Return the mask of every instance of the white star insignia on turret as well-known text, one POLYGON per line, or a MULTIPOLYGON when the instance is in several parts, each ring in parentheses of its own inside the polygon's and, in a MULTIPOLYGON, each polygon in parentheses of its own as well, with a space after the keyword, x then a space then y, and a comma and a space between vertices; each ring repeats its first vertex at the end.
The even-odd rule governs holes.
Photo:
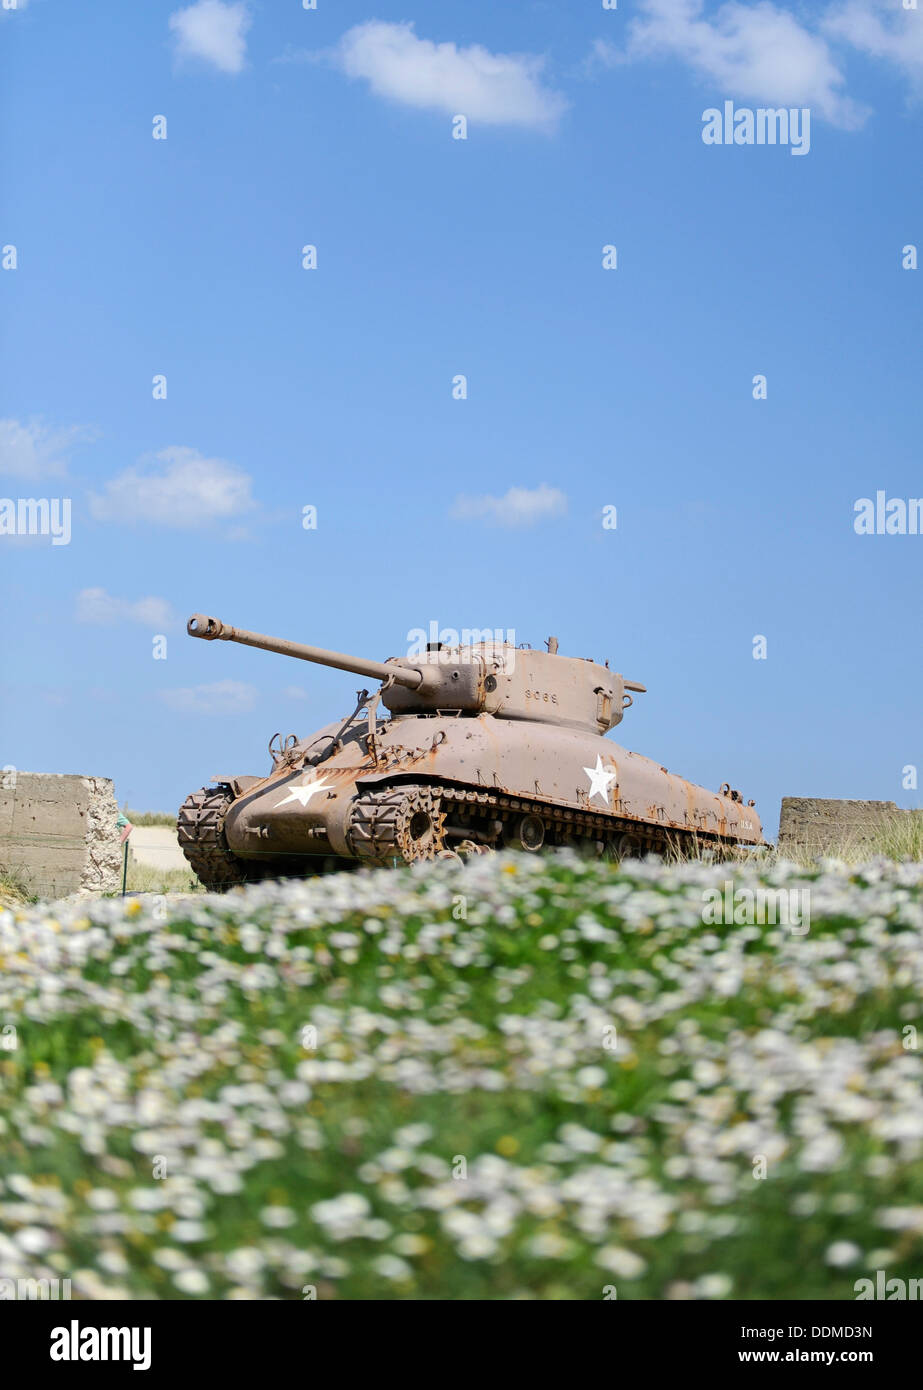
POLYGON ((617 775, 615 771, 608 771, 603 767, 600 755, 597 756, 595 769, 587 768, 583 769, 589 778, 591 783, 588 795, 589 799, 598 794, 602 797, 606 805, 609 805, 608 785, 615 780, 617 775))
POLYGON ((304 808, 309 799, 318 792, 332 786, 331 782, 322 779, 297 787, 292 787, 287 797, 277 804, 277 808, 282 806, 292 801, 299 801, 304 808))

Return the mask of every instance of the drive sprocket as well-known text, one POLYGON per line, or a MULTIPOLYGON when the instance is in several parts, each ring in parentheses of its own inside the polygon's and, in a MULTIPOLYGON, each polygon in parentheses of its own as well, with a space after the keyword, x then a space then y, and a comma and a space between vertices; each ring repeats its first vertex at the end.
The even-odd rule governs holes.
POLYGON ((441 809, 439 789, 422 786, 401 786, 362 792, 355 802, 351 814, 348 832, 349 845, 358 859, 368 864, 412 863, 419 860, 435 858, 444 848, 444 828, 445 812, 441 809))

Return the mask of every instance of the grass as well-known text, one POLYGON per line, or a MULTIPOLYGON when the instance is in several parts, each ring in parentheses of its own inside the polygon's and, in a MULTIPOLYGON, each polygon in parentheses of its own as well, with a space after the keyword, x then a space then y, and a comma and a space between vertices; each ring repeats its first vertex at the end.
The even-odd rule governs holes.
POLYGON ((914 810, 890 820, 873 839, 871 848, 873 853, 879 853, 898 861, 906 860, 923 861, 923 810, 914 810))
POLYGON ((16 872, 0 868, 0 909, 22 905, 35 899, 16 872))
POLYGON ((162 869, 141 863, 129 856, 126 890, 131 893, 171 894, 195 892, 203 893, 204 889, 191 869, 162 869))
MULTIPOLYGON (((881 855, 896 862, 908 861, 917 862, 923 861, 923 810, 908 810, 882 819, 880 826, 869 835, 864 836, 846 830, 838 840, 828 845, 823 852, 825 857, 838 859, 847 864, 860 864, 877 855, 881 855)), ((773 857, 807 865, 812 863, 819 857, 816 844, 788 844, 783 852, 775 851, 773 857)))
POLYGON ((141 811, 136 811, 125 809, 123 813, 133 826, 144 827, 176 827, 177 817, 176 813, 141 811))
MULTIPOLYGON (((160 869, 139 863, 129 856, 126 891, 130 893, 140 893, 156 895, 201 893, 205 891, 191 870, 183 869, 160 869)), ((0 869, 0 909, 18 907, 38 901, 36 896, 15 871, 0 869)), ((121 876, 119 876, 119 889, 112 896, 121 895, 121 876)))
POLYGON ((620 1298, 853 1299, 859 1277, 919 1277, 923 1263, 923 1068, 916 1041, 923 981, 923 870, 910 866, 626 864, 619 869, 567 855, 504 856, 253 887, 218 896, 28 908, 0 915, 0 1021, 17 1029, 15 1049, 0 1052, 0 1266, 8 1277, 72 1277, 75 1297, 246 1298, 602 1299, 613 1285, 620 1298), (753 891, 779 888, 812 895, 811 931, 802 937, 769 923, 706 924, 703 894, 728 879, 753 891))

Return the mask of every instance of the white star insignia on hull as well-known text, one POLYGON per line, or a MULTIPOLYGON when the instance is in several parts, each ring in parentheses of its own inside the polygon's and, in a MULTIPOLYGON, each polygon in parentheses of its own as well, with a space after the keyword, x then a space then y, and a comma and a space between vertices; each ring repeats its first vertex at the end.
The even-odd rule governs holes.
POLYGON ((297 787, 292 787, 288 795, 277 804, 277 809, 293 801, 299 801, 302 807, 306 806, 309 799, 317 793, 330 787, 332 783, 322 779, 297 787))
POLYGON ((597 756, 595 769, 587 768, 583 769, 590 780, 590 788, 588 794, 589 800, 595 795, 600 795, 608 807, 609 804, 608 785, 615 780, 617 775, 614 771, 608 771, 603 767, 600 755, 597 756))

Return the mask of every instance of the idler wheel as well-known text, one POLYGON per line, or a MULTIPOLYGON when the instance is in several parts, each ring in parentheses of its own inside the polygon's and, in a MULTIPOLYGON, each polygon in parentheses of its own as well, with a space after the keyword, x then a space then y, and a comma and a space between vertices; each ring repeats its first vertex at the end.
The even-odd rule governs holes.
POLYGON ((545 836, 544 824, 539 816, 533 813, 527 813, 517 817, 503 832, 503 843, 506 847, 529 852, 535 852, 541 849, 545 836))

